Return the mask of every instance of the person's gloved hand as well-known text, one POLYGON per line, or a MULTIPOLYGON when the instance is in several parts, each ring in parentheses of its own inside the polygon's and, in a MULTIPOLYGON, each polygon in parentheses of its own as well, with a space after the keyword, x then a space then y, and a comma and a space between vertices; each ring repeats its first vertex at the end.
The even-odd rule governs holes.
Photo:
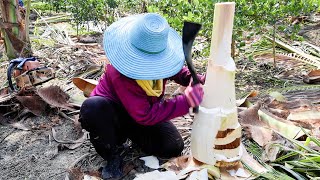
POLYGON ((199 106, 203 99, 204 92, 202 87, 201 84, 197 84, 193 86, 191 85, 190 85, 186 88, 184 92, 185 92, 185 95, 187 99, 188 103, 190 106, 191 107, 195 107, 199 106))
POLYGON ((199 79, 200 82, 203 86, 205 84, 206 76, 206 74, 202 75, 199 79))

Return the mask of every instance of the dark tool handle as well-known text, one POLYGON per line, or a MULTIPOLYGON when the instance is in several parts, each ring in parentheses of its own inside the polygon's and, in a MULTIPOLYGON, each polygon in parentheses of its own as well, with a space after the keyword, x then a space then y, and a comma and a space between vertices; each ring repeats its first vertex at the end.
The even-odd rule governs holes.
POLYGON ((16 90, 13 84, 12 79, 12 73, 17 64, 11 63, 8 68, 7 71, 7 78, 9 85, 9 87, 11 91, 15 91, 16 90))
MULTIPOLYGON (((184 23, 183 30, 182 34, 183 48, 184 53, 186 62, 191 75, 192 75, 193 81, 192 86, 193 86, 200 83, 199 78, 198 80, 197 74, 194 68, 192 61, 192 54, 191 56, 192 46, 193 42, 197 34, 201 28, 201 24, 191 22, 187 22, 185 21, 184 23)), ((194 107, 193 110, 194 113, 198 113, 199 111, 199 107, 197 106, 198 107, 194 107)))

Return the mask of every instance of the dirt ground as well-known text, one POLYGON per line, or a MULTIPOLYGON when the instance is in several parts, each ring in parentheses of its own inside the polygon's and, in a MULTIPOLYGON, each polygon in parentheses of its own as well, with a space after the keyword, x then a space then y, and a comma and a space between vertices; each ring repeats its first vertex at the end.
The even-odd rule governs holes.
MULTIPOLYGON (((101 157, 97 155, 88 139, 84 140, 76 149, 68 149, 69 143, 60 143, 63 142, 73 142, 82 137, 84 133, 75 122, 78 118, 78 114, 71 115, 64 111, 68 118, 58 113, 63 110, 60 108, 52 108, 50 112, 46 116, 36 117, 29 113, 23 118, 18 118, 11 121, 17 123, 13 126, 0 122, 0 179, 7 180, 13 180, 28 179, 32 180, 41 179, 51 179, 55 180, 68 179, 82 179, 83 173, 92 174, 99 174, 99 170, 105 163, 101 157), (52 129, 56 131, 58 142, 53 136, 52 129)), ((57 78, 42 85, 45 86, 54 84, 58 86, 71 96, 71 101, 79 104, 84 98, 80 91, 71 83, 71 78, 77 76, 80 70, 86 72, 90 69, 96 70, 103 67, 103 60, 104 55, 101 46, 101 35, 94 45, 70 45, 63 47, 44 47, 36 53, 44 62, 57 70, 57 78)), ((304 69, 300 66, 292 70, 288 68, 288 63, 293 61, 279 57, 277 69, 272 67, 272 57, 268 56, 261 56, 260 60, 253 62, 243 58, 237 59, 236 89, 239 94, 253 90, 265 90, 271 88, 283 88, 289 79, 289 84, 293 86, 303 84, 301 74, 308 70, 308 66, 304 69)), ((141 173, 151 170, 144 166, 139 157, 145 155, 137 150, 132 150, 125 161, 132 163, 127 167, 129 173, 124 179, 133 179, 136 173, 141 173)), ((185 127, 189 127, 192 122, 192 116, 188 115, 174 120, 187 143, 190 133, 185 127)), ((320 39, 316 40, 320 31, 320 25, 319 28, 314 28, 305 33, 320 45, 320 39)), ((1 82, 4 82, 7 63, 1 62, 0 75, 1 82)), ((196 63, 196 67, 200 72, 205 70, 205 65, 204 60, 200 58, 196 63)), ((170 95, 179 87, 174 83, 169 83, 167 89, 167 94, 170 95)), ((87 77, 98 79, 101 73, 88 74, 87 77)), ((6 122, 7 120, 1 119, 1 122, 6 122)))

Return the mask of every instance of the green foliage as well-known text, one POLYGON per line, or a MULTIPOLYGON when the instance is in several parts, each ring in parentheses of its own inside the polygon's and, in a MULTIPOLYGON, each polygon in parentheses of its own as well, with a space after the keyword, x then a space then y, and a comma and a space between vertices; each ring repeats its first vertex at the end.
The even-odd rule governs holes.
POLYGON ((214 3, 219 2, 212 0, 193 0, 189 3, 188 1, 184 0, 160 0, 158 1, 152 1, 147 8, 148 12, 156 12, 161 14, 167 19, 169 24, 176 30, 179 32, 181 31, 183 25, 183 21, 189 21, 201 23, 203 26, 202 30, 199 33, 204 36, 208 37, 212 36, 211 35, 213 16, 213 9, 214 3))
POLYGON ((52 5, 53 6, 53 10, 57 11, 55 12, 63 10, 66 11, 66 6, 68 2, 66 1, 68 0, 50 0, 50 2, 52 5))
MULTIPOLYGON (((243 29, 255 31, 260 30, 267 25, 272 25, 276 23, 282 24, 282 27, 286 27, 290 26, 289 22, 286 19, 291 16, 297 16, 307 14, 316 11, 319 6, 320 8, 320 2, 317 0, 306 0, 302 1, 298 0, 286 0, 282 1, 278 0, 262 0, 258 1, 252 0, 236 0, 235 31, 237 32, 237 36, 242 36, 241 32, 243 29)), ((299 28, 296 26, 290 29, 294 30, 286 33, 296 33, 299 28)), ((284 33, 288 28, 283 28, 284 33)))
POLYGON ((94 0, 69 0, 71 7, 71 11, 73 14, 74 19, 77 24, 79 24, 83 22, 92 21, 97 22, 105 15, 104 10, 106 9, 105 4, 105 0, 100 1, 94 0))
POLYGON ((32 2, 31 5, 31 9, 35 9, 42 12, 45 11, 49 11, 53 9, 53 8, 52 4, 51 4, 47 2, 32 2))
MULTIPOLYGON (((230 1, 232 0, 50 0, 50 8, 58 11, 62 9, 71 9, 75 21, 78 25, 85 22, 92 21, 96 22, 103 21, 109 24, 115 21, 117 16, 121 16, 121 14, 128 14, 148 12, 156 12, 162 14, 173 28, 179 32, 181 31, 184 20, 202 23, 203 27, 199 34, 210 39, 211 35, 214 10, 214 4, 218 2, 230 1), (68 4, 68 8, 64 6, 68 4)), ((234 0, 236 3, 236 9, 234 27, 234 38, 237 42, 237 47, 241 48, 245 40, 249 39, 254 35, 260 33, 270 33, 271 31, 266 28, 269 25, 277 24, 277 31, 286 33, 289 38, 296 39, 301 38, 296 35, 299 30, 299 25, 295 25, 291 26, 288 20, 290 16, 306 15, 312 12, 320 10, 320 0, 265 0, 234 0), (248 34, 243 33, 248 31, 248 34)))

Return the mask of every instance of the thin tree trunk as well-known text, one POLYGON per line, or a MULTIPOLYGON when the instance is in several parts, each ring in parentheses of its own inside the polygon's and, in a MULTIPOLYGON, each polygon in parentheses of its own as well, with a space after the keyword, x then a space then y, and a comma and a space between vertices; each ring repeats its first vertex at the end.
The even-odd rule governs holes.
POLYGON ((274 23, 273 30, 273 59, 274 67, 276 67, 276 51, 275 47, 276 45, 275 41, 276 31, 276 23, 274 23))
POLYGON ((231 47, 231 57, 234 58, 235 58, 235 51, 236 47, 235 49, 236 43, 235 42, 235 38, 232 38, 231 47))
MULTIPOLYGON (((26 26, 25 21, 22 16, 26 10, 19 6, 18 0, 0 0, 0 6, 2 17, 2 21, 0 21, 0 25, 3 36, 5 42, 6 54, 9 60, 19 57, 29 57, 32 53, 29 39, 27 35, 26 26)), ((27 3, 29 9, 30 7, 30 2, 27 3)), ((28 18, 30 16, 25 16, 28 18)))

